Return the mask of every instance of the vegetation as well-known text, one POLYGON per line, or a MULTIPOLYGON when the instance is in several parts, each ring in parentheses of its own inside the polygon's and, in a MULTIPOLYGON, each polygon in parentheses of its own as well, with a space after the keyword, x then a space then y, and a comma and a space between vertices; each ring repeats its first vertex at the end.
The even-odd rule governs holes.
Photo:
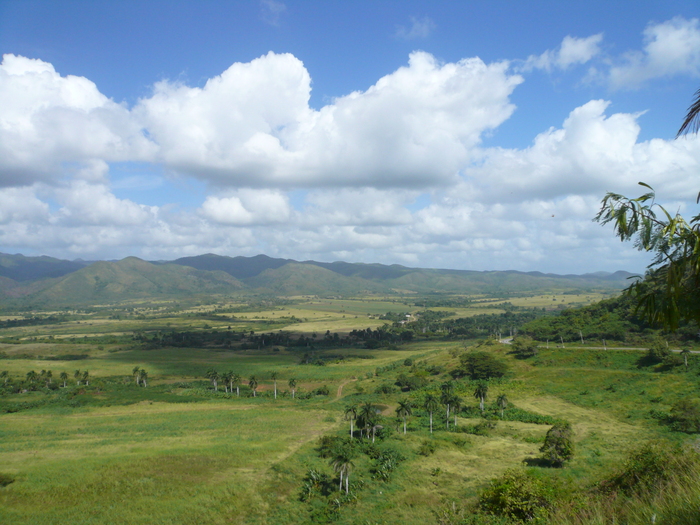
MULTIPOLYGON (((685 355, 678 352, 678 341, 659 331, 640 328, 633 349, 596 349, 566 341, 566 349, 524 336, 522 327, 512 344, 498 343, 498 332, 510 331, 517 316, 551 321, 571 315, 537 311, 471 315, 498 298, 481 297, 468 301, 445 298, 444 314, 432 314, 387 297, 319 299, 274 298, 194 304, 149 304, 21 314, 56 321, 8 326, 0 331, 0 458, 8 484, 0 488, 0 521, 10 523, 101 522, 158 523, 274 523, 471 523, 508 525, 521 522, 574 523, 581 508, 577 493, 597 509, 607 501, 621 517, 628 506, 646 510, 648 492, 622 490, 613 480, 625 470, 627 449, 642 440, 665 440, 688 457, 684 443, 698 434, 697 377, 700 367, 691 339, 685 355), (456 333, 462 319, 476 319, 480 338, 470 339, 456 333)), ((697 497, 684 483, 695 467, 673 463, 663 483, 672 498, 697 497)))

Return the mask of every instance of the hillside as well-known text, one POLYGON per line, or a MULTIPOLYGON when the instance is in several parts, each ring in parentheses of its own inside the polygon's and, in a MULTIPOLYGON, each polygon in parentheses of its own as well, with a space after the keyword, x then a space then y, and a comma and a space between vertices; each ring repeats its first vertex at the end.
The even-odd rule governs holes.
POLYGON ((78 304, 120 301, 133 299, 190 296, 204 294, 232 293, 239 290, 244 286, 239 281, 224 272, 208 272, 177 265, 155 265, 134 257, 129 257, 117 262, 98 262, 72 273, 42 290, 26 296, 26 300, 41 304, 78 304))
POLYGON ((228 294, 242 291, 253 294, 298 295, 348 295, 408 293, 413 294, 484 294, 545 293, 561 291, 619 290, 628 285, 628 272, 563 275, 510 271, 477 271, 411 268, 405 266, 339 262, 327 263, 308 261, 301 262, 259 255, 252 257, 230 257, 207 254, 201 256, 181 258, 174 261, 149 262, 133 257, 114 262, 65 261, 48 257, 26 257, 18 255, 0 257, 0 297, 17 305, 27 304, 38 305, 120 301, 153 298, 158 299, 192 297, 204 294, 228 294))

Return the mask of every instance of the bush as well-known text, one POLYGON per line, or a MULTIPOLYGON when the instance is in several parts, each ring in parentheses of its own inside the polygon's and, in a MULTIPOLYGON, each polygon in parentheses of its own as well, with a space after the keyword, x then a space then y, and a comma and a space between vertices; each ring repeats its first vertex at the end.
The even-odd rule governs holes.
POLYGON ((328 385, 324 385, 319 387, 315 390, 315 394, 318 395, 322 395, 326 396, 329 395, 330 391, 328 385))
POLYGON ((574 453, 573 432, 570 423, 562 422, 556 424, 548 431, 543 445, 540 450, 543 454, 543 459, 558 467, 562 467, 564 463, 572 458, 574 453))
POLYGON ((678 446, 667 442, 655 441, 650 441, 631 451, 623 464, 620 472, 600 484, 600 490, 604 492, 621 492, 629 496, 651 491, 657 493, 662 491, 665 485, 678 475, 687 473, 692 466, 693 461, 697 461, 697 453, 683 450, 678 446))
POLYGON ((523 522, 536 523, 544 523, 552 507, 553 501, 553 491, 541 481, 533 477, 523 470, 517 469, 507 470, 500 478, 493 480, 488 488, 480 495, 479 506, 481 510, 493 515, 505 517, 523 522))
POLYGON ((700 432, 700 404, 694 399, 687 397, 681 399, 675 403, 671 409, 669 418, 671 423, 671 427, 675 430, 688 433, 696 433, 700 432))
POLYGON ((538 348, 537 344, 534 340, 529 337, 525 336, 518 336, 514 341, 512 345, 513 353, 517 358, 521 359, 525 359, 536 356, 538 348))
POLYGON ((15 481, 15 478, 7 474, 0 473, 0 487, 5 487, 15 481))
POLYGON ((508 370, 508 366, 504 363, 494 358, 491 354, 484 352, 471 352, 462 355, 460 358, 463 373, 470 376, 474 380, 487 380, 493 378, 498 378, 503 377, 508 370))
POLYGON ((425 456, 429 456, 435 452, 437 448, 437 443, 434 441, 424 440, 421 444, 417 451, 418 454, 425 456))

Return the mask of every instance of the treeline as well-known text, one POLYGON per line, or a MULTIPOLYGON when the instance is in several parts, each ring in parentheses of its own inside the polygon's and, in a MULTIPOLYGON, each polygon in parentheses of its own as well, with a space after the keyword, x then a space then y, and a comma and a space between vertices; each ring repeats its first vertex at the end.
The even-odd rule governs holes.
MULTIPOLYGON (((636 315, 634 298, 625 295, 595 303, 586 307, 564 310, 559 315, 536 318, 520 327, 519 332, 539 341, 553 340, 568 342, 590 339, 627 342, 631 343, 643 341, 658 333, 655 329, 636 315)), ((674 334, 664 334, 666 338, 681 341, 696 340, 699 326, 694 322, 683 324, 674 334)))

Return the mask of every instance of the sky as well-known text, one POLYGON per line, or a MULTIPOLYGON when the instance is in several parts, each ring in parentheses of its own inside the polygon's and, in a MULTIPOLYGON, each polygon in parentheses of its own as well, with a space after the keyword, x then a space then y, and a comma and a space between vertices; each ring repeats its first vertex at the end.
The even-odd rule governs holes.
POLYGON ((697 214, 700 185, 700 136, 675 136, 700 82, 700 6, 696 1, 452 1, 326 0, 74 1, 0 0, 0 252, 92 260, 135 256, 153 261, 207 253, 390 264, 432 268, 538 271, 564 274, 622 270, 642 272, 652 257, 615 238, 613 228, 592 221, 607 191, 638 197, 649 183, 666 209, 688 216, 697 214))

